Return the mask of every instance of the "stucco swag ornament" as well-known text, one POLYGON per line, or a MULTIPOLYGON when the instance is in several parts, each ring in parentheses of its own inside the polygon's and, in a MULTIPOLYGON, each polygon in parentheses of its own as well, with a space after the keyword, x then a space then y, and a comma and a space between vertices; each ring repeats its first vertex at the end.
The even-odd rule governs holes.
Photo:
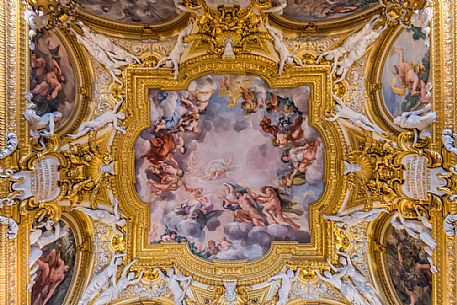
POLYGON ((455 144, 455 139, 457 135, 457 134, 454 133, 452 129, 444 129, 442 132, 442 141, 445 149, 456 156, 457 156, 457 148, 455 144))
POLYGON ((6 148, 2 150, 0 150, 0 160, 1 160, 5 159, 13 154, 16 150, 18 146, 18 138, 16 133, 10 132, 6 134, 6 148))
MULTIPOLYGON (((443 224, 443 229, 445 233, 449 236, 457 236, 457 201, 456 203, 457 198, 457 194, 450 194, 448 198, 451 206, 448 208, 451 210, 449 214, 445 216, 443 224)), ((455 141, 456 135, 452 129, 448 128, 442 131, 442 141, 444 150, 448 152, 454 159, 457 155, 457 149, 455 141)), ((454 165, 449 168, 449 170, 453 175, 457 175, 457 165, 454 165)))

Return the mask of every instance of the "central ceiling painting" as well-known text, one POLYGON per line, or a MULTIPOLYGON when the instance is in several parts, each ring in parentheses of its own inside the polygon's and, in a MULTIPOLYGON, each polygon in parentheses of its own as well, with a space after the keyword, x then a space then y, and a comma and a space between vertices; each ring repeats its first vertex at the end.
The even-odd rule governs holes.
POLYGON ((324 189, 323 174, 323 142, 318 133, 308 125, 308 114, 310 87, 305 86, 289 89, 271 89, 260 77, 244 75, 221 75, 217 76, 205 76, 191 82, 187 91, 163 91, 155 89, 149 89, 151 128, 142 132, 135 145, 136 157, 136 190, 141 200, 150 206, 151 226, 148 239, 152 243, 164 241, 187 241, 193 252, 201 257, 209 259, 258 259, 269 250, 272 241, 297 241, 303 243, 310 242, 308 207, 318 199, 324 189))

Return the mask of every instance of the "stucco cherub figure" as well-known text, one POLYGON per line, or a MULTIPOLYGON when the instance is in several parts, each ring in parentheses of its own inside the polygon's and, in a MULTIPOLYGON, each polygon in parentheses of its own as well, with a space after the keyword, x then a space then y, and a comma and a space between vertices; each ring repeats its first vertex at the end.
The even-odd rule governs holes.
POLYGON ((340 251, 335 252, 340 255, 339 262, 341 266, 337 268, 331 263, 329 259, 326 259, 332 270, 338 273, 343 273, 350 278, 352 282, 358 290, 365 298, 372 305, 382 305, 382 302, 381 302, 377 292, 371 283, 353 266, 351 258, 347 253, 340 251))
POLYGON ((343 272, 339 272, 334 274, 327 270, 322 274, 317 271, 314 271, 317 276, 322 280, 330 284, 340 291, 341 293, 350 304, 357 305, 372 305, 366 301, 351 281, 344 276, 347 275, 343 272))
POLYGON ((337 120, 341 118, 350 120, 349 121, 353 124, 365 130, 383 135, 383 134, 387 133, 380 128, 374 123, 369 120, 364 114, 356 112, 347 106, 346 105, 341 98, 332 93, 332 97, 337 101, 336 110, 336 115, 332 118, 324 118, 327 120, 332 122, 337 120))
POLYGON ((298 278, 300 271, 300 269, 295 272, 289 269, 284 272, 281 272, 268 279, 268 282, 273 283, 273 285, 278 286, 278 299, 275 305, 286 305, 289 299, 289 294, 292 287, 295 282, 298 278))
POLYGON ((96 131, 104 127, 109 124, 113 124, 112 125, 115 131, 118 131, 125 135, 126 131, 127 130, 119 126, 119 121, 126 119, 126 114, 122 112, 119 112, 119 109, 123 103, 123 100, 122 100, 116 104, 112 110, 105 112, 96 118, 90 121, 85 122, 81 124, 76 134, 72 134, 68 135, 71 139, 76 139, 83 136, 87 134, 92 130, 96 131))
POLYGON ((111 256, 112 258, 108 266, 106 267, 100 272, 93 276, 91 280, 85 289, 77 305, 86 305, 98 295, 100 291, 109 287, 110 283, 114 285, 115 283, 118 266, 122 265, 123 261, 124 254, 116 254, 111 256))
POLYGON ((283 37, 282 32, 278 29, 271 26, 266 20, 265 25, 267 30, 270 34, 273 39, 274 48, 278 54, 279 58, 279 64, 278 75, 281 76, 285 65, 287 64, 290 65, 296 61, 300 67, 304 65, 302 61, 298 55, 291 53, 283 41, 283 37))
POLYGON ((345 228, 346 231, 352 227, 360 223, 372 221, 379 217, 383 213, 388 211, 388 209, 380 208, 377 208, 366 211, 358 210, 350 214, 344 215, 339 214, 335 215, 324 215, 323 218, 330 220, 335 221, 336 226, 340 228, 345 228))
POLYGON ((24 95, 28 102, 24 114, 25 119, 29 122, 30 135, 35 145, 36 144, 40 144, 45 149, 45 145, 42 139, 51 137, 54 135, 56 127, 56 123, 60 121, 63 117, 62 113, 58 112, 46 113, 41 116, 37 114, 36 109, 36 104, 32 100, 33 95, 29 92, 24 95))
POLYGON ((173 292, 175 303, 175 305, 186 305, 185 297, 190 286, 192 282, 192 276, 186 277, 178 272, 176 272, 174 268, 169 268, 166 275, 158 268, 155 269, 158 271, 160 277, 168 284, 169 289, 173 292))
POLYGON ((168 68, 173 69, 174 73, 174 79, 176 80, 178 76, 179 72, 179 65, 181 64, 181 60, 182 56, 187 49, 190 43, 186 43, 185 40, 186 37, 191 34, 193 28, 193 24, 190 20, 187 27, 180 32, 177 39, 175 46, 172 50, 167 56, 160 58, 154 69, 159 69, 163 64, 168 68))
POLYGON ((137 284, 141 281, 144 273, 142 270, 137 278, 135 278, 135 272, 128 272, 131 266, 139 260, 135 259, 126 266, 125 266, 119 279, 116 279, 114 274, 112 285, 102 292, 93 305, 105 305, 117 299, 118 297, 128 286, 137 284))

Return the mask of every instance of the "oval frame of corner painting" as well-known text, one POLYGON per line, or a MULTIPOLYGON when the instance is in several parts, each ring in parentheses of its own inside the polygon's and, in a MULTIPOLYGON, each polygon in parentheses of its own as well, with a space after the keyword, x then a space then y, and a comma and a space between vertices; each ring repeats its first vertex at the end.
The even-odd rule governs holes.
MULTIPOLYGON (((91 249, 93 242, 92 243, 91 233, 86 229, 90 227, 86 219, 77 213, 71 212, 63 212, 62 215, 61 220, 69 224, 72 233, 74 237, 76 254, 75 255, 74 270, 69 287, 67 289, 62 304, 75 304, 83 291, 90 274, 92 263, 91 249)), ((26 261, 28 257, 27 255, 30 251, 30 247, 27 242, 22 242, 18 252, 26 254, 22 256, 26 261)), ((27 284, 20 288, 20 298, 21 302, 26 303, 23 298, 30 298, 31 295, 27 289, 27 284)), ((29 228, 33 222, 33 213, 31 213, 24 224, 21 229, 29 228)), ((21 266, 21 274, 28 274, 29 272, 27 263, 23 263, 21 266)), ((26 280, 28 277, 24 277, 26 280)))
MULTIPOLYGON (((392 129, 401 132, 401 128, 394 124, 394 115, 389 110, 387 106, 386 98, 383 91, 384 86, 390 86, 390 84, 384 84, 384 70, 387 63, 396 43, 408 29, 399 25, 389 30, 388 35, 384 35, 383 41, 378 42, 376 50, 372 56, 375 59, 370 68, 371 72, 368 77, 368 82, 374 84, 376 89, 371 94, 373 98, 376 102, 370 105, 369 106, 371 111, 375 113, 379 113, 378 120, 392 129)), ((429 79, 432 79, 435 72, 433 65, 432 54, 433 47, 429 48, 430 55, 429 59, 430 59, 429 79)), ((433 35, 429 35, 432 42, 433 40, 433 35)))
POLYGON ((74 112, 73 118, 66 124, 66 128, 58 131, 60 135, 74 132, 79 126, 88 114, 89 104, 93 96, 93 89, 94 77, 90 71, 93 71, 91 61, 83 51, 81 45, 77 43, 73 36, 72 37, 68 31, 62 31, 61 37, 65 36, 65 43, 70 44, 70 60, 75 64, 76 70, 75 68, 78 88, 75 102, 77 107, 73 110, 74 112))
POLYGON ((76 248, 75 267, 75 271, 71 285, 69 289, 72 293, 67 293, 63 304, 75 304, 85 288, 86 282, 89 278, 93 258, 90 254, 91 253, 90 249, 93 243, 91 238, 92 234, 86 229, 89 228, 89 222, 79 214, 72 212, 71 213, 65 212, 61 215, 63 220, 70 224, 71 229, 75 238, 76 248))
POLYGON ((210 56, 205 56, 186 62, 180 69, 182 78, 175 81, 169 70, 154 70, 150 68, 129 68, 123 73, 126 84, 126 110, 129 115, 125 124, 130 127, 126 136, 116 136, 113 147, 113 154, 118 163, 117 173, 124 173, 115 177, 113 190, 119 199, 121 212, 131 220, 127 226, 127 249, 129 257, 139 257, 139 268, 165 267, 173 265, 185 274, 192 274, 194 279, 210 284, 223 279, 223 274, 239 274, 240 283, 250 284, 264 280, 282 269, 285 265, 302 267, 325 266, 325 257, 334 257, 338 242, 332 222, 321 222, 322 215, 333 212, 339 208, 345 197, 346 178, 343 174, 343 162, 345 153, 344 136, 339 126, 322 119, 333 106, 330 96, 330 86, 329 67, 319 66, 296 67, 287 69, 281 78, 276 75, 276 64, 270 60, 254 55, 241 55, 235 60, 220 60, 210 56), (135 157, 133 153, 135 141, 142 131, 149 127, 150 121, 149 115, 150 109, 148 97, 148 89, 153 88, 165 90, 185 90, 191 81, 207 74, 251 74, 261 77, 272 88, 292 88, 300 86, 311 86, 311 93, 309 124, 320 133, 326 147, 324 173, 325 190, 318 201, 311 205, 309 218, 311 237, 311 244, 301 244, 297 242, 273 242, 269 252, 264 256, 253 261, 240 260, 226 261, 206 261, 192 253, 186 243, 167 242, 156 244, 148 244, 147 232, 150 225, 149 207, 140 200, 135 188, 135 157))
POLYGON ((87 114, 89 107, 89 102, 92 97, 92 85, 91 87, 93 77, 91 71, 92 71, 90 62, 82 51, 81 47, 66 30, 58 29, 54 29, 53 33, 68 54, 68 59, 72 68, 75 79, 75 97, 73 109, 71 110, 70 115, 63 125, 56 128, 56 134, 61 136, 75 131, 87 114))
MULTIPOLYGON (((374 234, 371 243, 375 243, 377 244, 372 244, 371 249, 377 249, 372 252, 373 261, 372 268, 377 265, 375 272, 378 275, 374 277, 377 282, 377 285, 383 289, 384 293, 388 296, 389 304, 394 305, 399 305, 403 304, 395 287, 389 268, 389 264, 387 254, 389 245, 388 244, 388 240, 391 230, 394 230, 390 222, 392 218, 390 215, 384 215, 372 225, 374 234)), ((431 278, 431 272, 430 275, 430 300, 432 305, 433 301, 432 302, 434 291, 433 282, 431 278)), ((407 233, 403 233, 407 236, 407 233)), ((424 271, 420 272, 424 274, 424 271)))

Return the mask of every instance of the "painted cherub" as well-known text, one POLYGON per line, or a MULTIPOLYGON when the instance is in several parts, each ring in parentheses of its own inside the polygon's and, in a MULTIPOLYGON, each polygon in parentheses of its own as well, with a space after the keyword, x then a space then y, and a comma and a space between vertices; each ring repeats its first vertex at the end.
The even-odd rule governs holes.
POLYGON ((425 67, 423 65, 410 62, 405 62, 404 53, 404 49, 395 48, 392 50, 393 54, 398 54, 399 58, 399 63, 396 65, 394 67, 393 73, 395 77, 398 77, 402 85, 401 89, 392 85, 393 91, 399 95, 403 95, 407 85, 408 89, 409 88, 411 96, 421 96, 425 97, 426 91, 426 85, 424 81, 420 79, 419 74, 425 71, 425 67))

